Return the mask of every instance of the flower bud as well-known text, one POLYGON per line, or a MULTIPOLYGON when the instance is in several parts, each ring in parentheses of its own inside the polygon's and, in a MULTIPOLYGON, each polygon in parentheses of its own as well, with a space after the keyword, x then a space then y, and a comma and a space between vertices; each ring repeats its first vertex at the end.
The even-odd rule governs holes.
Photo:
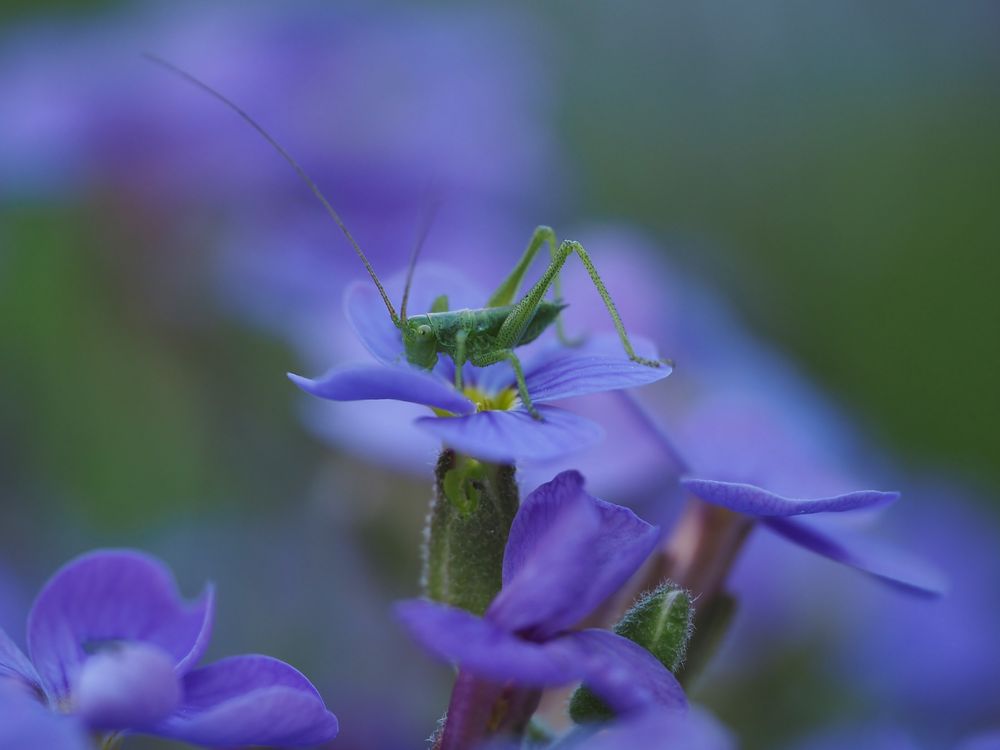
MULTIPOLYGON (((641 597, 626 613, 614 628, 614 632, 646 648, 671 672, 676 672, 683 663, 691 633, 694 610, 690 592, 667 581, 641 597)), ((573 694, 569 707, 571 718, 578 723, 611 719, 614 714, 600 699, 585 687, 580 687, 573 694)))

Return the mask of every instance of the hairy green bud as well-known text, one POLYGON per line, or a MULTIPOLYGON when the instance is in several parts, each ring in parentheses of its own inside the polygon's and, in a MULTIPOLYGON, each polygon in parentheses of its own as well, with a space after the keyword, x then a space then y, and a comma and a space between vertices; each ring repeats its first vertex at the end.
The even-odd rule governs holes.
MULTIPOLYGON (((683 664, 692 629, 694 609, 690 592, 667 581, 641 597, 626 613, 614 628, 614 632, 646 648, 671 672, 677 672, 683 664)), ((581 686, 574 693, 570 701, 569 710, 571 718, 577 723, 608 720, 613 717, 613 712, 585 686, 581 686)))

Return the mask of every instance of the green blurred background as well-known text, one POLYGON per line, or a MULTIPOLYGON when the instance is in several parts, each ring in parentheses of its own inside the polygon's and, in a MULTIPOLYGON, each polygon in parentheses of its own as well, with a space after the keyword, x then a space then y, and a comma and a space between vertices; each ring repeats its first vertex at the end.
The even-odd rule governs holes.
POLYGON ((630 4, 599 2, 546 4, 553 37, 564 52, 567 85, 561 102, 562 126, 580 169, 586 215, 624 216, 656 231, 667 241, 679 235, 694 242, 677 243, 688 264, 722 287, 754 328, 796 356, 819 383, 863 414, 899 453, 914 464, 943 463, 971 473, 994 486, 1000 475, 1000 442, 994 434, 1000 399, 993 383, 1000 368, 1000 209, 1000 56, 998 8, 991 3, 766 3, 630 4))

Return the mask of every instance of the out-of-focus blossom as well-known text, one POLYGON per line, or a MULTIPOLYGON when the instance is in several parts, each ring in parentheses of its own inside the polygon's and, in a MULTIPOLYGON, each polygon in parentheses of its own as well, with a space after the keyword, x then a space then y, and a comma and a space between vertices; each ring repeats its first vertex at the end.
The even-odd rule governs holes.
MULTIPOLYGON (((528 391, 543 419, 537 420, 525 409, 518 396, 513 369, 505 362, 481 369, 465 363, 461 392, 454 385, 454 363, 443 354, 430 372, 407 364, 400 331, 395 327, 374 287, 361 283, 348 290, 346 308, 355 331, 379 364, 340 367, 313 381, 293 375, 293 381, 305 391, 322 398, 339 401, 394 400, 428 406, 448 416, 418 418, 417 426, 448 446, 476 458, 503 463, 550 460, 579 450, 598 441, 602 434, 597 425, 564 409, 548 406, 548 402, 596 392, 628 388, 653 382, 670 375, 670 366, 650 367, 629 361, 618 340, 598 339, 579 347, 550 346, 536 349, 522 364, 528 391)), ((413 310, 428 310, 437 296, 446 295, 453 310, 474 307, 488 296, 456 275, 424 268, 412 287, 413 310)), ((375 426, 389 442, 398 425, 380 423, 375 426)), ((345 440, 349 441, 353 423, 344 424, 345 440)), ((644 355, 651 355, 649 345, 637 341, 644 355)))
MULTIPOLYGON (((92 747, 84 727, 70 717, 53 713, 43 706, 27 687, 11 680, 4 667, 0 664, 0 746, 7 750, 35 750, 40 747, 49 750, 87 750, 92 747)), ((5 657, 5 647, 0 644, 0 657, 5 657)))
MULTIPOLYGON (((330 7, 315 3, 280 9, 232 2, 206 8, 195 3, 149 4, 125 13, 108 13, 86 25, 78 19, 11 27, 0 43, 0 81, 17 106, 3 113, 0 159, 5 174, 41 177, 51 184, 97 184, 190 203, 268 198, 296 182, 285 164, 217 102, 203 97, 141 60, 138 53, 151 51, 193 72, 235 100, 277 132, 315 176, 335 178, 344 194, 373 207, 407 199, 432 179, 447 192, 488 194, 499 200, 525 190, 544 190, 544 185, 521 182, 549 157, 544 132, 523 116, 543 103, 530 55, 502 55, 512 44, 520 47, 526 32, 502 12, 394 8, 382 11, 359 4, 330 7)), ((26 187, 25 182, 8 182, 6 191, 26 187)))
POLYGON ((503 559, 503 588, 483 617, 420 599, 399 604, 396 612, 413 637, 434 655, 481 679, 527 687, 559 686, 582 680, 617 713, 630 714, 654 704, 662 709, 684 710, 687 705, 682 690, 672 674, 645 649, 612 632, 594 629, 568 631, 615 591, 635 572, 654 546, 659 531, 635 516, 631 511, 591 497, 583 489, 583 478, 578 472, 565 472, 528 495, 515 518, 503 559))
MULTIPOLYGON (((659 711, 655 709, 605 723, 595 723, 578 726, 549 745, 550 750, 634 750, 638 748, 656 750, 733 750, 738 746, 735 738, 716 718, 699 706, 691 705, 685 713, 659 711)), ((479 750, 520 750, 523 744, 502 740, 481 745, 479 750)))
MULTIPOLYGON (((56 712, 46 726, 64 734, 71 733, 59 713, 68 713, 85 729, 102 732, 142 732, 209 746, 253 745, 311 746, 334 738, 339 725, 309 681, 291 666, 270 657, 255 655, 232 657, 194 669, 209 642, 214 610, 214 593, 210 586, 195 603, 183 602, 169 570, 155 559, 133 551, 98 551, 81 556, 58 571, 38 595, 28 619, 28 659, 5 633, 0 630, 0 677, 5 685, 0 700, 9 711, 15 696, 33 695, 39 709, 45 706, 56 712)), ((26 728, 39 721, 37 711, 21 711, 26 728)))
POLYGON ((687 750, 735 750, 737 743, 732 734, 709 713, 700 707, 691 706, 689 711, 680 716, 653 710, 640 715, 593 728, 586 727, 576 735, 572 734, 554 746, 553 750, 632 750, 636 748, 664 749, 675 748, 687 750))
POLYGON ((217 248, 217 275, 224 298, 234 309, 301 345, 309 363, 333 361, 323 336, 309 337, 304 330, 338 320, 341 292, 362 271, 348 245, 287 164, 246 124, 219 102, 141 59, 140 52, 153 52, 197 76, 240 105, 283 143, 327 194, 380 271, 403 265, 428 206, 442 203, 427 249, 428 258, 474 259, 478 267, 499 263, 523 246, 538 206, 555 204, 556 149, 545 121, 549 106, 547 80, 531 51, 543 47, 517 11, 495 8, 440 9, 309 3, 286 7, 228 2, 206 8, 194 3, 153 3, 83 21, 41 21, 12 27, 0 39, 0 86, 17 106, 2 109, 0 131, 0 198, 28 193, 91 199, 117 223, 150 235, 135 252, 217 248))
POLYGON ((847 532, 832 535, 821 527, 791 517, 820 513, 859 511, 889 504, 900 498, 896 492, 844 491, 843 481, 851 475, 836 472, 836 463, 823 455, 823 437, 803 428, 809 423, 783 406, 781 396, 762 384, 743 383, 734 378, 725 385, 721 378, 715 382, 717 390, 690 403, 685 413, 669 415, 674 426, 669 437, 651 415, 642 413, 650 438, 659 442, 668 458, 682 462, 677 468, 681 488, 695 498, 754 518, 762 525, 786 539, 817 554, 862 571, 882 581, 917 595, 939 596, 948 585, 936 568, 906 553, 847 532))
POLYGON ((955 750, 1000 750, 1000 730, 996 730, 991 732, 968 738, 959 744, 955 750))
POLYGON ((884 582, 916 595, 935 596, 942 594, 947 584, 939 571, 923 561, 890 546, 842 530, 834 534, 819 525, 791 517, 819 513, 841 513, 876 508, 895 501, 900 496, 895 492, 829 490, 843 480, 815 450, 816 438, 785 417, 779 401, 763 389, 739 388, 734 384, 692 404, 675 429, 676 443, 672 443, 649 414, 644 417, 652 438, 661 442, 668 457, 684 456, 680 484, 684 491, 699 499, 754 518, 761 525, 792 542, 815 553, 864 572, 884 582))
POLYGON ((913 481, 916 500, 903 512, 887 520, 885 531, 939 562, 952 583, 947 597, 937 603, 899 597, 878 597, 869 592, 855 592, 851 606, 838 614, 829 650, 831 669, 855 690, 864 692, 872 702, 890 709, 910 724, 949 732, 953 737, 996 719, 996 679, 1000 668, 1000 653, 996 645, 996 623, 1000 613, 1000 588, 996 585, 1000 559, 995 536, 996 518, 971 504, 968 490, 953 479, 923 476, 913 481))
MULTIPOLYGON (((300 133, 309 151, 299 159, 327 194, 382 275, 404 265, 430 206, 439 205, 426 245, 425 257, 500 278, 526 243, 533 224, 546 217, 538 213, 560 202, 555 184, 558 158, 552 133, 545 125, 548 116, 547 77, 530 51, 535 41, 515 14, 483 8, 444 12, 394 9, 384 15, 356 11, 335 26, 350 43, 330 40, 318 48, 319 67, 332 81, 313 76, 313 97, 326 104, 308 127, 293 122, 279 132, 300 133), (510 49, 528 50, 510 65, 510 49)), ((346 283, 363 275, 356 258, 317 202, 303 203, 304 188, 297 184, 284 200, 264 199, 269 208, 235 222, 225 237, 218 277, 225 295, 238 310, 291 340, 311 365, 339 359, 335 338, 322 328, 340 322, 340 295, 346 283)), ((257 150, 275 164, 278 157, 260 143, 257 150)))

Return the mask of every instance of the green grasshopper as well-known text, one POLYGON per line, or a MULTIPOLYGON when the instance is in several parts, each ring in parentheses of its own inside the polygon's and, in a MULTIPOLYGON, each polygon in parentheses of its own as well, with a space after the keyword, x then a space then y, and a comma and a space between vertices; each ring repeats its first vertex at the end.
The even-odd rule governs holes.
POLYGON ((407 361, 418 368, 432 370, 442 353, 451 358, 455 366, 455 388, 463 390, 463 366, 467 361, 479 368, 507 361, 514 371, 519 396, 525 409, 537 420, 542 416, 532 403, 516 348, 532 342, 555 322, 559 340, 568 344, 558 315, 566 306, 560 299, 559 274, 569 257, 575 253, 580 258, 610 315, 625 352, 631 361, 656 369, 667 363, 641 357, 635 352, 615 305, 587 252, 577 241, 559 243, 553 230, 545 225, 536 229, 524 253, 512 271, 480 309, 447 310, 447 299, 439 296, 429 313, 407 316, 407 301, 422 240, 418 241, 411 258, 400 310, 398 315, 370 262, 337 212, 295 159, 259 124, 236 104, 201 80, 157 56, 145 55, 148 60, 169 70, 222 102, 251 126, 285 159, 320 202, 352 246, 378 290, 393 323, 400 332, 407 361), (533 260, 546 243, 550 252, 550 263, 538 281, 515 303, 522 282, 533 260), (555 300, 544 299, 550 288, 554 290, 555 300))

